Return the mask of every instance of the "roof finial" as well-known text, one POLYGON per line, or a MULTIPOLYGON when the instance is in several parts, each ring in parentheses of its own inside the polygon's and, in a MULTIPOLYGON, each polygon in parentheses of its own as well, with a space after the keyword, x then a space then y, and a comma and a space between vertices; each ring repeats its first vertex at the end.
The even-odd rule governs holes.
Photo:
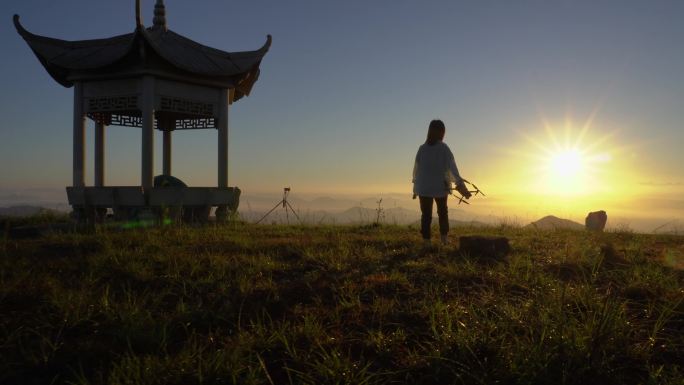
POLYGON ((136 0, 136 27, 139 28, 144 28, 143 20, 142 19, 141 4, 141 0, 136 0))
POLYGON ((166 14, 164 2, 163 0, 157 0, 154 9, 154 17, 153 22, 155 27, 162 27, 166 31, 167 29, 166 14))

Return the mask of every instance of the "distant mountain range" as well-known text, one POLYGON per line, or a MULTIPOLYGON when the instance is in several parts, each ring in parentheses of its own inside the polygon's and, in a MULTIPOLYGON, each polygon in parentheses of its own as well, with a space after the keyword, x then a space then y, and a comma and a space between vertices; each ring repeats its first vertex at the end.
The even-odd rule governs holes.
POLYGON ((59 211, 51 209, 38 206, 26 205, 15 205, 17 206, 4 207, 0 207, 0 216, 5 217, 25 217, 39 215, 41 214, 58 213, 59 211))
MULTIPOLYGON (((419 216, 418 212, 410 210, 400 207, 384 208, 378 213, 377 208, 371 208, 358 206, 354 206, 343 211, 313 210, 303 210, 297 209, 296 212, 304 223, 325 224, 363 224, 372 223, 379 219, 381 223, 404 224, 408 224, 416 221, 419 216)), ((264 221, 266 223, 284 223, 289 219, 290 223, 296 223, 295 215, 290 211, 287 214, 284 208, 279 207, 270 213, 264 221)), ((243 211, 239 213, 243 219, 249 222, 257 221, 267 213, 260 210, 261 211, 243 211)))
MULTIPOLYGON (((304 223, 321 224, 366 224, 378 221, 382 223, 406 225, 418 223, 420 219, 420 214, 417 201, 412 201, 409 195, 406 199, 400 200, 396 198, 390 197, 379 202, 379 198, 369 197, 355 200, 342 198, 320 197, 308 199, 287 198, 290 204, 304 223), (406 208, 407 206, 416 208, 406 208)), ((262 218, 277 202, 277 198, 270 202, 262 196, 248 196, 241 200, 239 212, 242 219, 249 222, 255 222, 262 218)), ((263 221, 263 223, 296 223, 296 217, 291 211, 286 213, 285 209, 278 205, 263 221)), ((473 216, 460 208, 449 208, 449 218, 466 223, 471 223, 473 216)))
MULTIPOLYGON (((398 207, 382 208, 379 213, 377 207, 354 206, 341 211, 315 210, 309 209, 303 210, 297 208, 296 213, 304 223, 311 224, 370 224, 379 220, 379 223, 420 226, 420 211, 398 207)), ((547 230, 565 229, 582 230, 586 227, 580 223, 548 215, 523 227, 547 230)), ((50 213, 57 213, 65 211, 31 205, 17 205, 8 207, 0 207, 0 217, 24 217, 50 213)), ((449 209, 450 226, 490 226, 494 224, 473 219, 469 220, 465 219, 465 211, 458 209, 449 209)), ((282 207, 278 207, 264 219, 262 223, 297 223, 297 218, 292 211, 287 212, 282 207)), ((247 222, 256 222, 266 214, 267 210, 262 211, 240 210, 240 217, 247 222)), ((331 198, 319 198, 309 202, 321 203, 335 207, 339 207, 341 202, 335 200, 331 198)), ((437 215, 433 213, 435 220, 437 215)))

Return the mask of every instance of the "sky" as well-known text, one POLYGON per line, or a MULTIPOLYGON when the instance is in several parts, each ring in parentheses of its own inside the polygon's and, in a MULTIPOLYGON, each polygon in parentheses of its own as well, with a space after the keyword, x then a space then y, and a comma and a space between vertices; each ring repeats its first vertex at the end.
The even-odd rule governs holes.
MULTIPOLYGON (((166 0, 168 28, 200 43, 227 51, 254 50, 263 44, 267 34, 273 35, 273 44, 261 65, 261 75, 250 96, 230 106, 229 182, 249 194, 277 192, 287 185, 302 195, 410 196, 413 160, 431 119, 443 119, 447 128, 445 140, 453 152, 462 175, 488 194, 467 207, 475 213, 530 217, 549 214, 582 219, 587 211, 604 209, 623 218, 650 218, 653 223, 684 219, 684 47, 684 2, 648 0, 470 1, 347 0, 343 1, 299 0, 286 1, 166 0)), ((19 14, 23 25, 32 33, 69 40, 102 38, 134 31, 135 1, 75 0, 13 0, 0 3, 0 46, 3 53, 0 100, 0 194, 18 196, 36 191, 54 191, 66 201, 63 187, 71 183, 72 90, 58 85, 47 73, 12 26, 12 14, 19 14)), ((178 131, 174 135, 174 175, 194 186, 216 185, 216 131, 178 131)), ((133 185, 140 183, 140 129, 109 126, 106 141, 106 184, 133 185)), ((87 130, 87 183, 93 184, 93 127, 87 130)), ((142 0, 144 22, 151 26, 154 0, 142 0)), ((155 172, 161 173, 161 133, 156 133, 155 172)))

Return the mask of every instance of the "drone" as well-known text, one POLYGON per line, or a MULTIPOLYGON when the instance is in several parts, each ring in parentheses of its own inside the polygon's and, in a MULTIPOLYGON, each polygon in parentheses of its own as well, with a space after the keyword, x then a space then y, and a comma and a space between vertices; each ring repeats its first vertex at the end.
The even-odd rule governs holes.
MULTIPOLYGON (((472 196, 481 195, 486 196, 476 185, 465 179, 461 179, 464 183, 456 186, 452 186, 451 182, 445 182, 446 187, 450 195, 454 196, 458 200, 458 204, 464 203, 469 205, 470 204, 467 200, 472 196), (465 184, 469 185, 474 189, 472 190, 468 189, 465 184), (457 196, 454 191, 458 192, 461 196, 457 196)), ((413 194, 413 199, 416 199, 417 195, 413 194)))
POLYGON ((479 195, 486 196, 476 185, 465 179, 461 180, 465 183, 458 185, 458 184, 454 187, 452 187, 451 183, 447 183, 447 187, 450 195, 454 196, 458 200, 458 204, 464 203, 469 205, 470 203, 466 200, 473 196, 479 195), (469 189, 466 185, 472 186, 473 190, 469 189), (458 192, 460 196, 457 196, 454 191, 458 192))

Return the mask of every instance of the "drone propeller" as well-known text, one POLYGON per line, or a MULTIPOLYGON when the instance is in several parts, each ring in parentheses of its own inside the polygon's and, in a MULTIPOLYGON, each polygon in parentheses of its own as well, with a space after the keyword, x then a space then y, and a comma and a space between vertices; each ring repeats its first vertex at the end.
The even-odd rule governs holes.
MULTIPOLYGON (((466 200, 470 197, 466 197, 462 192, 457 189, 459 188, 453 188, 449 182, 449 193, 453 196, 458 199, 458 204, 464 203, 469 205, 470 203, 466 200), (459 191, 460 196, 457 196, 454 192, 455 189, 458 193, 459 191)), ((464 183, 470 185, 475 190, 469 190, 471 189, 465 190, 473 196, 479 195, 486 196, 476 185, 465 179, 462 179, 464 183)))
POLYGON ((464 182, 472 186, 475 190, 470 190, 468 191, 474 194, 472 195, 476 195, 481 194, 482 196, 486 196, 476 185, 467 180, 463 179, 464 182))

